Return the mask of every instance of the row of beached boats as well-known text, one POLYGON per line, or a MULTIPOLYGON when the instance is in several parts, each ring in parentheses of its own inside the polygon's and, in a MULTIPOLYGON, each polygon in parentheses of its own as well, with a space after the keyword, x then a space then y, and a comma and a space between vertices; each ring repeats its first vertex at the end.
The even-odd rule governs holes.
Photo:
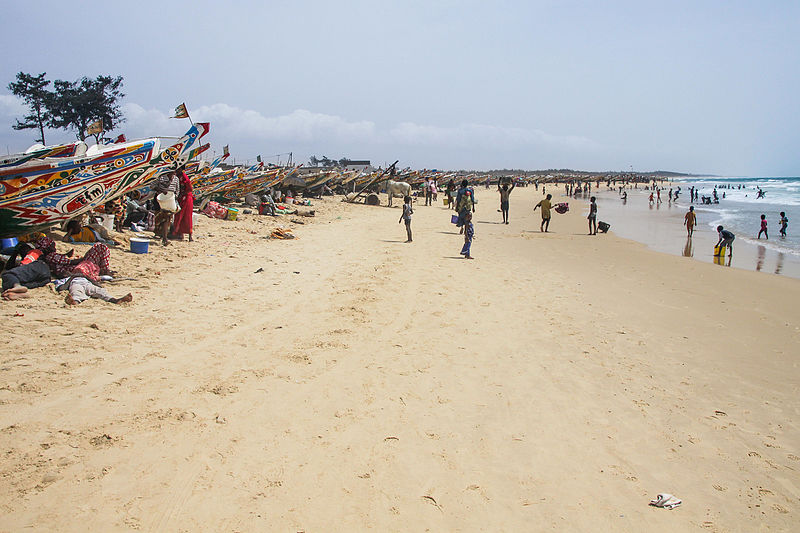
MULTIPOLYGON (((210 147, 198 141, 209 132, 209 123, 195 123, 180 139, 157 137, 89 146, 82 142, 48 147, 37 144, 23 153, 0 157, 0 237, 9 237, 37 231, 80 215, 132 191, 145 189, 161 175, 183 166, 192 182, 196 199, 212 198, 218 201, 229 202, 275 187, 299 190, 320 190, 323 186, 343 192, 357 191, 387 179, 390 175, 382 169, 357 170, 264 165, 260 162, 254 165, 229 167, 222 164, 228 156, 227 150, 210 162, 196 159, 210 147)), ((481 184, 492 176, 430 170, 405 169, 390 176, 395 180, 417 185, 432 177, 442 187, 450 180, 468 179, 474 184, 481 184)))
POLYGON ((30 233, 85 213, 124 194, 144 187, 163 174, 185 164, 209 148, 208 144, 200 146, 198 141, 209 132, 209 123, 196 123, 178 140, 156 137, 126 142, 88 146, 83 142, 51 147, 35 146, 22 154, 10 155, 0 159, 0 236, 8 237, 30 233))

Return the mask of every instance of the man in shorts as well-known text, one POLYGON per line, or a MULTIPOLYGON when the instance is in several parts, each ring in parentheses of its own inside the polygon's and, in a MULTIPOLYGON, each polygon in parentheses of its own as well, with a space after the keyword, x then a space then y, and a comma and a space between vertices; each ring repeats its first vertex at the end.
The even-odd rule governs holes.
POLYGON ((534 213, 536 209, 541 207, 542 222, 540 226, 540 231, 544 232, 548 232, 549 228, 549 224, 551 216, 551 212, 552 202, 551 204, 552 194, 547 194, 546 198, 540 201, 534 208, 534 213))
POLYGON ((731 232, 723 228, 720 224, 717 229, 719 236, 718 244, 716 245, 721 251, 724 246, 729 250, 729 258, 732 258, 732 243, 735 239, 735 235, 731 232))

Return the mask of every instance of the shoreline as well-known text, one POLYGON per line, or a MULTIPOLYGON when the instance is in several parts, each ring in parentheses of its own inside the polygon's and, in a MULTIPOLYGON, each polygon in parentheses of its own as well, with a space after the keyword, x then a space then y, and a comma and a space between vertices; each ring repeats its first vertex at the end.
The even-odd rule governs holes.
MULTIPOLYGON (((661 205, 648 206, 649 191, 628 189, 628 202, 623 204, 617 191, 602 190, 597 196, 600 219, 609 222, 613 233, 640 243, 655 251, 694 259, 707 263, 717 263, 712 251, 718 239, 716 231, 711 225, 718 216, 713 213, 708 213, 696 206, 698 222, 691 240, 687 238, 683 218, 690 205, 683 201, 675 202, 662 201, 661 205)), ((785 252, 774 248, 775 242, 762 244, 756 240, 737 233, 732 262, 728 263, 727 256, 720 266, 735 268, 763 273, 782 275, 800 280, 800 256, 790 251, 785 252)))
POLYGON ((614 234, 588 236, 583 204, 572 199, 570 213, 553 216, 550 234, 539 233, 538 194, 530 186, 511 193, 510 225, 501 225, 496 190, 476 189, 474 262, 457 257, 462 242, 446 208, 415 203, 414 242, 407 245, 399 209, 314 201, 317 217, 300 226, 281 219, 240 214, 236 222, 200 218, 194 243, 178 242, 142 257, 112 249, 112 267, 136 280, 120 282, 113 291, 134 292, 134 303, 114 307, 95 300, 71 308, 47 289, 35 289, 30 300, 0 306, 8 346, 24 346, 2 359, 0 395, 0 473, 7 489, 0 498, 0 530, 40 529, 259 530, 267 529, 440 530, 523 530, 535 522, 545 528, 590 531, 793 529, 800 507, 798 370, 794 347, 800 344, 800 319, 794 309, 800 290, 796 280, 675 258, 614 234), (671 512, 646 505, 658 492, 671 492, 685 503, 671 512), (277 226, 291 226, 297 239, 282 242, 262 238, 277 226))

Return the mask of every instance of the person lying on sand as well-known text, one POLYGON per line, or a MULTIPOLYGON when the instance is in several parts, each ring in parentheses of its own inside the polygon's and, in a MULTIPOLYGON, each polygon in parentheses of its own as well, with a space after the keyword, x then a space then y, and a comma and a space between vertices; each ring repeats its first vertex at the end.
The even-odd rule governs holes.
POLYGON ((73 251, 63 254, 56 252, 55 242, 47 237, 42 237, 36 243, 36 247, 42 251, 44 260, 50 269, 52 277, 62 278, 77 274, 83 274, 95 278, 99 275, 113 274, 110 268, 110 250, 105 244, 99 243, 93 245, 82 258, 71 258, 73 251))
MULTIPOLYGON (((103 237, 101 232, 97 226, 91 225, 84 226, 77 220, 70 220, 66 227, 66 232, 61 241, 71 243, 93 243, 97 242, 112 245, 118 244, 110 239, 103 237)), ((107 238, 108 233, 105 233, 107 238)))
POLYGON ((64 302, 70 305, 77 305, 91 298, 97 298, 115 304, 132 301, 132 294, 129 293, 120 298, 114 298, 102 287, 97 283, 83 276, 74 276, 58 287, 58 291, 69 290, 64 302))
POLYGON ((27 264, 21 265, 5 271, 1 274, 2 280, 2 298, 6 300, 14 300, 28 297, 28 289, 41 287, 50 282, 50 270, 48 266, 44 261, 37 260, 27 264))

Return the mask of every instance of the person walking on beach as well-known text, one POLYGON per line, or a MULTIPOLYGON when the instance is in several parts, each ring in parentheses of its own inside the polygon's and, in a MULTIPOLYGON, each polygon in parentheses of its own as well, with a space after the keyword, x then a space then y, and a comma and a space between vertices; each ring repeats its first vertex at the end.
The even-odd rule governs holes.
POLYGON ((693 229, 696 224, 696 215, 694 211, 694 206, 690 206, 689 210, 686 214, 684 224, 686 226, 687 230, 688 237, 691 237, 693 233, 693 229))
MULTIPOLYGON (((154 189, 157 194, 172 194, 177 204, 177 199, 180 195, 180 181, 177 172, 167 173, 159 177, 154 189)), ((163 246, 169 245, 167 238, 173 218, 173 212, 162 208, 161 209, 159 204, 159 210, 156 214, 154 232, 156 236, 161 236, 163 246)))
POLYGON ((552 206, 551 202, 552 196, 551 194, 547 194, 546 198, 540 201, 534 208, 534 213, 537 208, 541 208, 541 212, 542 220, 540 227, 540 231, 544 232, 548 232, 551 215, 550 211, 552 206))
POLYGON ((788 219, 785 214, 785 212, 780 212, 780 233, 781 237, 785 238, 786 236, 786 232, 788 225, 788 219))
POLYGON ((432 204, 431 178, 426 178, 424 182, 425 204, 426 207, 432 204))
POLYGON ((590 208, 588 216, 589 231, 589 235, 597 235, 597 227, 596 222, 597 210, 596 197, 592 196, 590 200, 590 208))
POLYGON ((458 192, 456 198, 456 208, 458 212, 458 219, 457 226, 461 228, 460 233, 463 233, 464 220, 467 213, 475 212, 474 191, 469 185, 468 181, 465 178, 461 183, 461 187, 458 192))
POLYGON ((412 243, 411 218, 413 213, 412 200, 411 196, 405 196, 404 199, 403 210, 400 219, 397 223, 405 222, 406 232, 407 230, 407 239, 406 243, 412 243))
MULTIPOLYGON (((718 242, 715 247, 721 251, 725 248, 727 248, 729 252, 729 257, 733 258, 732 257, 732 243, 735 239, 735 235, 731 232, 724 229, 722 225, 718 225, 717 228, 719 238, 718 242)), ((724 253, 720 253, 719 256, 721 257, 724 253)))
POLYGON ((761 214, 760 219, 761 217, 761 224, 760 229, 758 233, 758 237, 756 238, 760 239, 762 233, 764 234, 766 239, 768 240, 767 223, 766 217, 765 214, 761 214))
POLYGON ((467 259, 474 259, 470 254, 471 246, 474 236, 474 227, 472 223, 472 212, 467 212, 465 216, 464 229, 464 244, 460 253, 462 255, 467 259))
POLYGON ((498 191, 500 195, 500 208, 502 213, 503 219, 503 224, 508 224, 509 212, 509 203, 510 193, 514 190, 515 185, 512 180, 510 189, 507 183, 501 186, 500 181, 498 181, 498 191))
POLYGON ((654 202, 654 197, 652 191, 649 196, 649 205, 651 205, 652 206, 654 202))
POLYGON ((456 191, 454 180, 450 179, 446 187, 445 193, 447 197, 448 201, 448 208, 456 209, 455 208, 454 196, 456 191))

